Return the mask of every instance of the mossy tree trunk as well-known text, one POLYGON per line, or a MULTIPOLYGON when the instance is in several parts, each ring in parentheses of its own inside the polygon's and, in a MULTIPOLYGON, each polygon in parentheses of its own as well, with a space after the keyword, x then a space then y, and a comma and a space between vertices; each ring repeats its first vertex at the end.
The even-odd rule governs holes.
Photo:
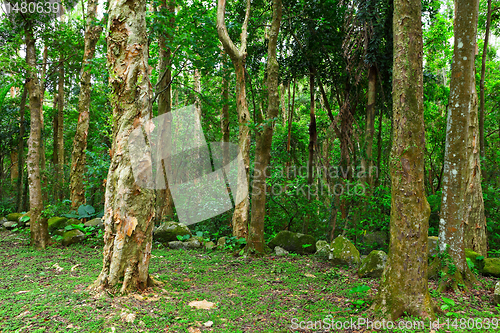
POLYGON ((452 263, 443 262, 444 270, 448 272, 448 276, 441 281, 439 289, 443 290, 450 286, 457 291, 459 283, 464 283, 466 291, 475 279, 467 264, 465 254, 465 224, 474 222, 466 220, 469 215, 479 218, 478 204, 476 194, 466 195, 469 185, 476 187, 472 191, 481 190, 480 179, 474 180, 474 174, 469 175, 469 167, 473 168, 473 173, 478 172, 474 166, 477 161, 469 161, 468 158, 473 158, 474 149, 479 150, 479 138, 477 134, 477 100, 475 88, 475 72, 474 67, 476 44, 478 9, 478 0, 456 0, 455 5, 454 38, 454 50, 451 74, 449 107, 448 111, 444 166, 442 189, 442 200, 440 216, 439 237, 440 252, 447 252, 451 259, 452 263), (468 150, 469 140, 477 142, 477 146, 468 150), (473 132, 475 127, 476 138, 469 138, 469 131, 473 132), (475 206, 470 209, 466 206, 471 203, 475 206))
POLYGON ((394 37, 393 106, 393 142, 390 163, 392 190, 390 233, 390 242, 387 265, 373 307, 393 321, 405 314, 423 318, 433 318, 435 308, 429 293, 427 275, 427 237, 430 208, 425 196, 424 185, 424 148, 425 142, 423 108, 423 49, 420 0, 395 0, 393 25, 394 37))
POLYGON ((27 73, 28 78, 26 86, 29 96, 30 118, 30 135, 28 141, 28 151, 27 164, 29 189, 30 219, 31 244, 36 248, 46 249, 49 240, 47 226, 47 220, 41 217, 41 213, 43 209, 43 205, 40 172, 40 156, 41 134, 41 120, 40 116, 41 100, 41 94, 39 82, 36 72, 36 58, 35 39, 33 33, 32 23, 27 21, 25 29, 26 61, 29 67, 27 73))
POLYGON ((79 206, 86 203, 85 198, 85 188, 83 183, 86 163, 86 157, 87 139, 89 124, 90 96, 91 92, 91 72, 90 63, 94 56, 96 44, 101 34, 102 27, 96 24, 96 17, 98 0, 90 0, 88 1, 85 37, 84 55, 80 77, 80 89, 78 109, 79 115, 73 146, 70 177, 70 187, 71 203, 72 209, 77 210, 79 206))
MULTIPOLYGON (((242 30, 240 36, 240 46, 238 49, 229 36, 225 21, 226 0, 218 0, 217 17, 217 25, 218 35, 224 49, 231 59, 235 68, 237 109, 239 126, 239 131, 238 144, 244 167, 238 169, 238 179, 247 179, 246 183, 242 182, 238 182, 237 193, 245 193, 249 189, 242 186, 248 186, 249 174, 250 133, 248 125, 250 118, 246 96, 245 70, 247 41, 247 31, 250 13, 251 1, 247 0, 246 5, 245 19, 242 25, 242 30)), ((249 202, 248 194, 244 199, 235 205, 232 221, 233 231, 233 235, 238 238, 247 238, 248 234, 248 224, 249 202)))
MULTIPOLYGON (((151 89, 148 70, 148 45, 145 14, 147 0, 132 1, 122 0, 110 3, 107 35, 109 82, 112 93, 113 119, 113 140, 111 154, 111 161, 106 184, 104 226, 105 224, 103 268, 98 278, 89 288, 98 292, 104 289, 118 290, 122 293, 145 289, 155 281, 150 277, 148 270, 151 253, 155 208, 153 190, 140 188, 135 181, 132 169, 128 141, 130 134, 134 129, 142 126, 152 117, 151 96, 151 89)), ((152 163, 146 151, 142 162, 145 170, 151 168, 152 163)))
POLYGON ((249 228, 248 249, 257 253, 264 253, 264 227, 266 194, 266 181, 268 174, 268 168, 272 143, 273 129, 273 124, 270 120, 278 116, 280 103, 278 92, 279 66, 276 54, 277 42, 280 26, 282 14, 282 4, 281 0, 273 0, 273 17, 269 34, 267 69, 267 89, 268 97, 267 122, 257 140, 255 154, 255 165, 253 181, 251 222, 249 228))

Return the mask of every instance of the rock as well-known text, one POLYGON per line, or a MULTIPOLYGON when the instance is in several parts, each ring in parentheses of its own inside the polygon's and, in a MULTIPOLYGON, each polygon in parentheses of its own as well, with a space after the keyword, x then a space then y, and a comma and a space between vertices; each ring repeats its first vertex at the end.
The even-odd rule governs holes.
POLYGON ((181 241, 172 241, 168 242, 169 249, 185 249, 185 244, 181 241))
POLYGON ((31 212, 27 212, 27 213, 21 215, 18 220, 19 226, 24 228, 26 225, 30 220, 31 216, 31 212), (29 219, 24 218, 22 217, 26 217, 29 219))
POLYGON ((355 266, 359 265, 360 260, 360 256, 359 252, 353 244, 346 238, 342 236, 338 236, 332 243, 329 258, 334 265, 351 265, 355 266))
POLYGON ((500 306, 500 281, 496 283, 494 291, 492 298, 493 305, 497 305, 500 306))
POLYGON ((386 245, 388 242, 388 237, 386 232, 382 231, 373 231, 375 232, 368 233, 363 237, 362 242, 365 246, 373 248, 373 247, 386 245))
POLYGON ((60 229, 56 230, 52 233, 55 235, 63 236, 65 232, 65 230, 63 229, 60 229))
POLYGON ((10 221, 14 222, 18 222, 20 217, 24 214, 22 213, 10 213, 12 214, 8 214, 6 217, 7 220, 10 221))
POLYGON ((0 225, 4 225, 3 224, 8 221, 5 217, 0 217, 0 225))
POLYGON ((293 252, 301 254, 307 253, 311 254, 316 252, 316 241, 314 237, 310 235, 305 235, 303 234, 290 232, 285 230, 278 233, 268 244, 271 249, 273 249, 278 246, 290 252, 293 252), (304 246, 308 244, 310 246, 304 246))
POLYGON ((474 266, 478 271, 478 272, 482 273, 484 266, 484 257, 483 257, 479 254, 478 253, 473 251, 472 249, 466 248, 465 251, 466 258, 469 258, 472 262, 474 265, 474 266), (477 259, 478 257, 482 257, 482 259, 477 259))
POLYGON ((217 242, 217 247, 220 248, 224 248, 226 241, 226 237, 220 237, 217 242))
POLYGON ((275 252, 277 256, 284 256, 289 254, 289 252, 288 251, 284 249, 279 246, 276 246, 274 249, 275 252))
POLYGON ((102 229, 104 229, 104 226, 103 222, 101 218, 96 218, 94 219, 93 219, 84 223, 84 226, 87 227, 98 227, 102 229))
POLYGON ((62 244, 66 246, 82 242, 85 238, 85 234, 79 230, 78 229, 74 229, 69 231, 64 232, 62 242, 62 244))
POLYGON ((48 232, 50 233, 58 229, 61 229, 65 227, 68 219, 64 217, 53 217, 48 220, 48 232))
POLYGON ((154 232, 153 236, 154 240, 164 243, 168 243, 174 241, 178 241, 177 236, 192 235, 190 230, 186 225, 172 221, 166 222, 160 225, 154 232))
POLYGON ((483 275, 488 276, 500 277, 500 258, 485 258, 484 261, 483 275))
POLYGON ((17 227, 18 225, 18 223, 16 222, 10 221, 3 223, 3 227, 8 230, 11 230, 17 227))
POLYGON ((216 249, 215 248, 216 246, 214 242, 210 241, 206 243, 205 244, 205 249, 210 250, 216 249))
POLYGON ((65 224, 65 226, 71 225, 74 224, 81 224, 81 221, 79 219, 73 218, 71 218, 67 220, 65 224))
POLYGON ((375 251, 371 251, 369 255, 361 261, 360 267, 358 271, 358 276, 362 278, 365 277, 370 277, 377 278, 381 277, 385 267, 387 259, 387 254, 382 251, 373 250, 375 251))
POLYGON ((429 259, 433 257, 439 253, 438 244, 438 237, 434 236, 429 236, 428 239, 428 257, 429 259))
POLYGON ((183 243, 186 249, 192 249, 201 248, 203 242, 197 237, 192 237, 183 243))

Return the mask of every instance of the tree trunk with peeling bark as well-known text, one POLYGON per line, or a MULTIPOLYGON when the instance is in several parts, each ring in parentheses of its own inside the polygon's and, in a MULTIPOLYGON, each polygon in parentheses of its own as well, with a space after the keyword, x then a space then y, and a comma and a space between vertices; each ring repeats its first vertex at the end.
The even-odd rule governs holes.
MULTIPOLYGON (((442 269, 450 273, 442 279, 438 289, 443 290, 450 287, 458 291, 458 285, 462 283, 467 291, 471 283, 476 281, 467 264, 465 254, 464 222, 467 222, 468 210, 466 206, 466 195, 469 175, 469 163, 473 168, 473 162, 468 160, 473 156, 473 151, 468 151, 469 131, 469 125, 476 127, 477 119, 469 119, 472 116, 477 118, 477 99, 475 89, 475 74, 474 65, 475 57, 478 11, 478 0, 456 0, 455 5, 454 38, 454 50, 451 74, 449 106, 447 120, 447 126, 442 193, 442 200, 440 216, 439 237, 440 252, 448 252, 456 269, 446 266, 442 269)), ((478 182, 471 177, 470 181, 478 182)), ((476 215, 476 207, 473 214, 476 215)))
POLYGON ((25 81, 21 97, 20 110, 20 127, 18 149, 20 153, 18 157, 18 172, 19 176, 17 180, 16 189, 16 211, 21 213, 22 209, 23 186, 24 174, 23 169, 24 171, 24 133, 25 135, 24 117, 27 94, 27 81, 25 81))
MULTIPOLYGON (((268 167, 270 160, 270 155, 272 144, 273 129, 274 123, 268 122, 263 128, 261 135, 258 136, 255 152, 255 164, 253 180, 251 222, 249 228, 249 236, 247 249, 259 254, 263 254, 265 245, 264 238, 264 228, 266 193, 266 181, 268 174, 268 167)), ((269 33, 267 71, 267 84, 268 100, 267 119, 270 120, 276 117, 279 112, 280 102, 278 92, 279 66, 276 54, 277 40, 279 32, 282 14, 282 4, 281 0, 273 0, 273 17, 269 33)))
MULTIPOLYGON (((242 27, 240 48, 237 48, 229 36, 225 23, 225 16, 226 0, 218 0, 217 17, 217 25, 218 35, 224 49, 231 59, 235 68, 237 108, 239 127, 239 135, 238 140, 239 150, 243 160, 244 168, 238 168, 238 179, 247 179, 246 185, 238 181, 237 193, 245 193, 249 189, 242 186, 248 186, 249 174, 250 133, 248 125, 250 118, 246 96, 245 70, 247 38, 247 30, 250 13, 250 0, 246 0, 246 9, 245 18, 242 27)), ((249 202, 248 194, 244 199, 235 205, 232 221, 233 231, 233 236, 240 238, 247 238, 248 234, 248 224, 249 202)))
MULTIPOLYGON (((113 141, 111 153, 111 161, 106 184, 104 226, 105 224, 103 268, 98 278, 89 288, 96 291, 107 289, 116 290, 121 283, 120 293, 126 293, 137 290, 143 290, 154 283, 148 272, 152 243, 153 220, 155 212, 153 190, 139 187, 135 180, 132 168, 128 140, 133 129, 142 127, 152 117, 151 96, 151 89, 148 70, 148 44, 145 15, 146 11, 146 0, 137 1, 119 1, 110 3, 108 22, 108 69, 110 73, 109 83, 111 87, 113 112, 113 141)), ((151 169, 151 155, 143 161, 145 169, 151 169)))
MULTIPOLYGON (((171 85, 172 77, 171 73, 172 51, 166 44, 171 44, 172 38, 173 37, 169 34, 159 36, 159 72, 162 77, 158 84, 158 90, 160 93, 158 97, 158 116, 172 111, 172 89, 171 85)), ((174 213, 173 209, 174 205, 173 199, 168 185, 165 189, 156 189, 156 198, 157 220, 169 220, 173 219, 174 213)), ((170 26, 173 32, 175 21, 174 15, 175 13, 175 0, 169 0, 168 3, 164 0, 161 3, 161 7, 167 9, 172 16, 169 22, 170 26)), ((168 183, 167 174, 171 173, 166 171, 165 169, 164 176, 168 183)), ((163 169, 170 166, 162 161, 163 169)), ((169 128, 164 130, 169 133, 169 128)), ((165 138, 167 141, 169 138, 165 138)))
POLYGON ((27 72, 28 78, 26 86, 29 96, 30 118, 30 135, 28 141, 28 154, 27 163, 29 192, 31 244, 36 248, 43 249, 47 247, 49 239, 48 237, 47 220, 41 217, 41 213, 43 209, 43 205, 40 172, 40 156, 41 134, 41 120, 40 116, 41 100, 41 94, 39 82, 36 72, 36 56, 35 41, 33 33, 32 23, 28 22, 25 28, 26 61, 29 68, 27 72))
POLYGON ((73 148, 71 161, 70 182, 70 191, 71 205, 72 209, 77 210, 79 206, 86 203, 85 196, 85 188, 83 183, 86 163, 86 157, 87 139, 89 124, 90 96, 91 92, 91 73, 90 62, 94 57, 96 44, 102 32, 102 27, 95 23, 98 1, 96 0, 89 0, 87 10, 87 14, 85 38, 84 55, 80 77, 80 89, 78 109, 79 111, 79 116, 73 143, 73 148))
POLYGON ((426 319, 435 318, 435 308, 429 293, 427 275, 427 258, 428 224, 430 213, 430 207, 426 199, 424 187, 424 150, 425 140, 423 110, 423 49, 420 0, 395 0, 393 26, 394 38, 393 103, 393 142, 390 163, 392 186, 391 219, 390 224, 390 243, 387 263, 378 292, 372 307, 394 321, 405 314, 426 319))

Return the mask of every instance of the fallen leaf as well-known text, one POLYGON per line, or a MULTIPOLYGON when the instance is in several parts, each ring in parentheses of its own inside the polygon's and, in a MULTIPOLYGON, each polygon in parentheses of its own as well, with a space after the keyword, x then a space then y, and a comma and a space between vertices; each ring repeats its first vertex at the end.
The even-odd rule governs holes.
POLYGON ((191 333, 201 333, 201 330, 199 328, 193 327, 188 327, 188 332, 191 333))
POLYGON ((56 270, 60 272, 64 269, 61 267, 60 267, 56 262, 53 266, 50 266, 56 269, 56 270))
POLYGON ((303 274, 307 277, 314 278, 316 278, 316 276, 312 274, 308 273, 303 274))
POLYGON ((24 291, 20 291, 13 293, 16 294, 22 294, 30 292, 32 290, 26 290, 24 291))
POLYGON ((21 318, 29 314, 31 312, 28 310, 18 315, 16 318, 21 318))
POLYGON ((77 264, 75 265, 71 268, 71 272, 74 272, 75 271, 77 267, 81 266, 81 264, 77 264))
POLYGON ((208 321, 203 324, 205 327, 212 327, 213 326, 213 322, 212 321, 208 321))
POLYGON ((205 300, 201 300, 203 301, 193 301, 187 304, 191 307, 195 307, 197 309, 211 309, 215 307, 215 303, 209 302, 205 300))
POLYGON ((136 317, 135 313, 132 313, 122 312, 121 317, 122 320, 128 323, 133 323, 136 318, 136 317))

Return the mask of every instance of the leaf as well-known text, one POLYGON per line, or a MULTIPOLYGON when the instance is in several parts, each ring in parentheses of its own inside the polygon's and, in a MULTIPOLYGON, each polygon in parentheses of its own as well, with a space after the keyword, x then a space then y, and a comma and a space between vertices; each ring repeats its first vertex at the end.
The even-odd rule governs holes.
POLYGON ((204 300, 200 301, 191 301, 188 305, 197 309, 211 309, 216 307, 215 303, 204 300))
POLYGON ((26 215, 24 216, 23 216, 18 220, 21 222, 26 222, 30 220, 30 217, 26 215))
POLYGON ((88 217, 95 213, 95 209, 90 205, 80 205, 80 206, 78 209, 78 213, 80 216, 81 217, 88 217))
POLYGON ((447 304, 447 305, 454 306, 455 306, 455 304, 454 300, 449 298, 443 297, 442 298, 443 302, 447 304))
POLYGON ((312 246, 312 244, 303 244, 302 247, 305 248, 312 246))
POLYGON ((312 278, 316 278, 316 276, 312 274, 308 273, 305 273, 304 276, 312 278))

